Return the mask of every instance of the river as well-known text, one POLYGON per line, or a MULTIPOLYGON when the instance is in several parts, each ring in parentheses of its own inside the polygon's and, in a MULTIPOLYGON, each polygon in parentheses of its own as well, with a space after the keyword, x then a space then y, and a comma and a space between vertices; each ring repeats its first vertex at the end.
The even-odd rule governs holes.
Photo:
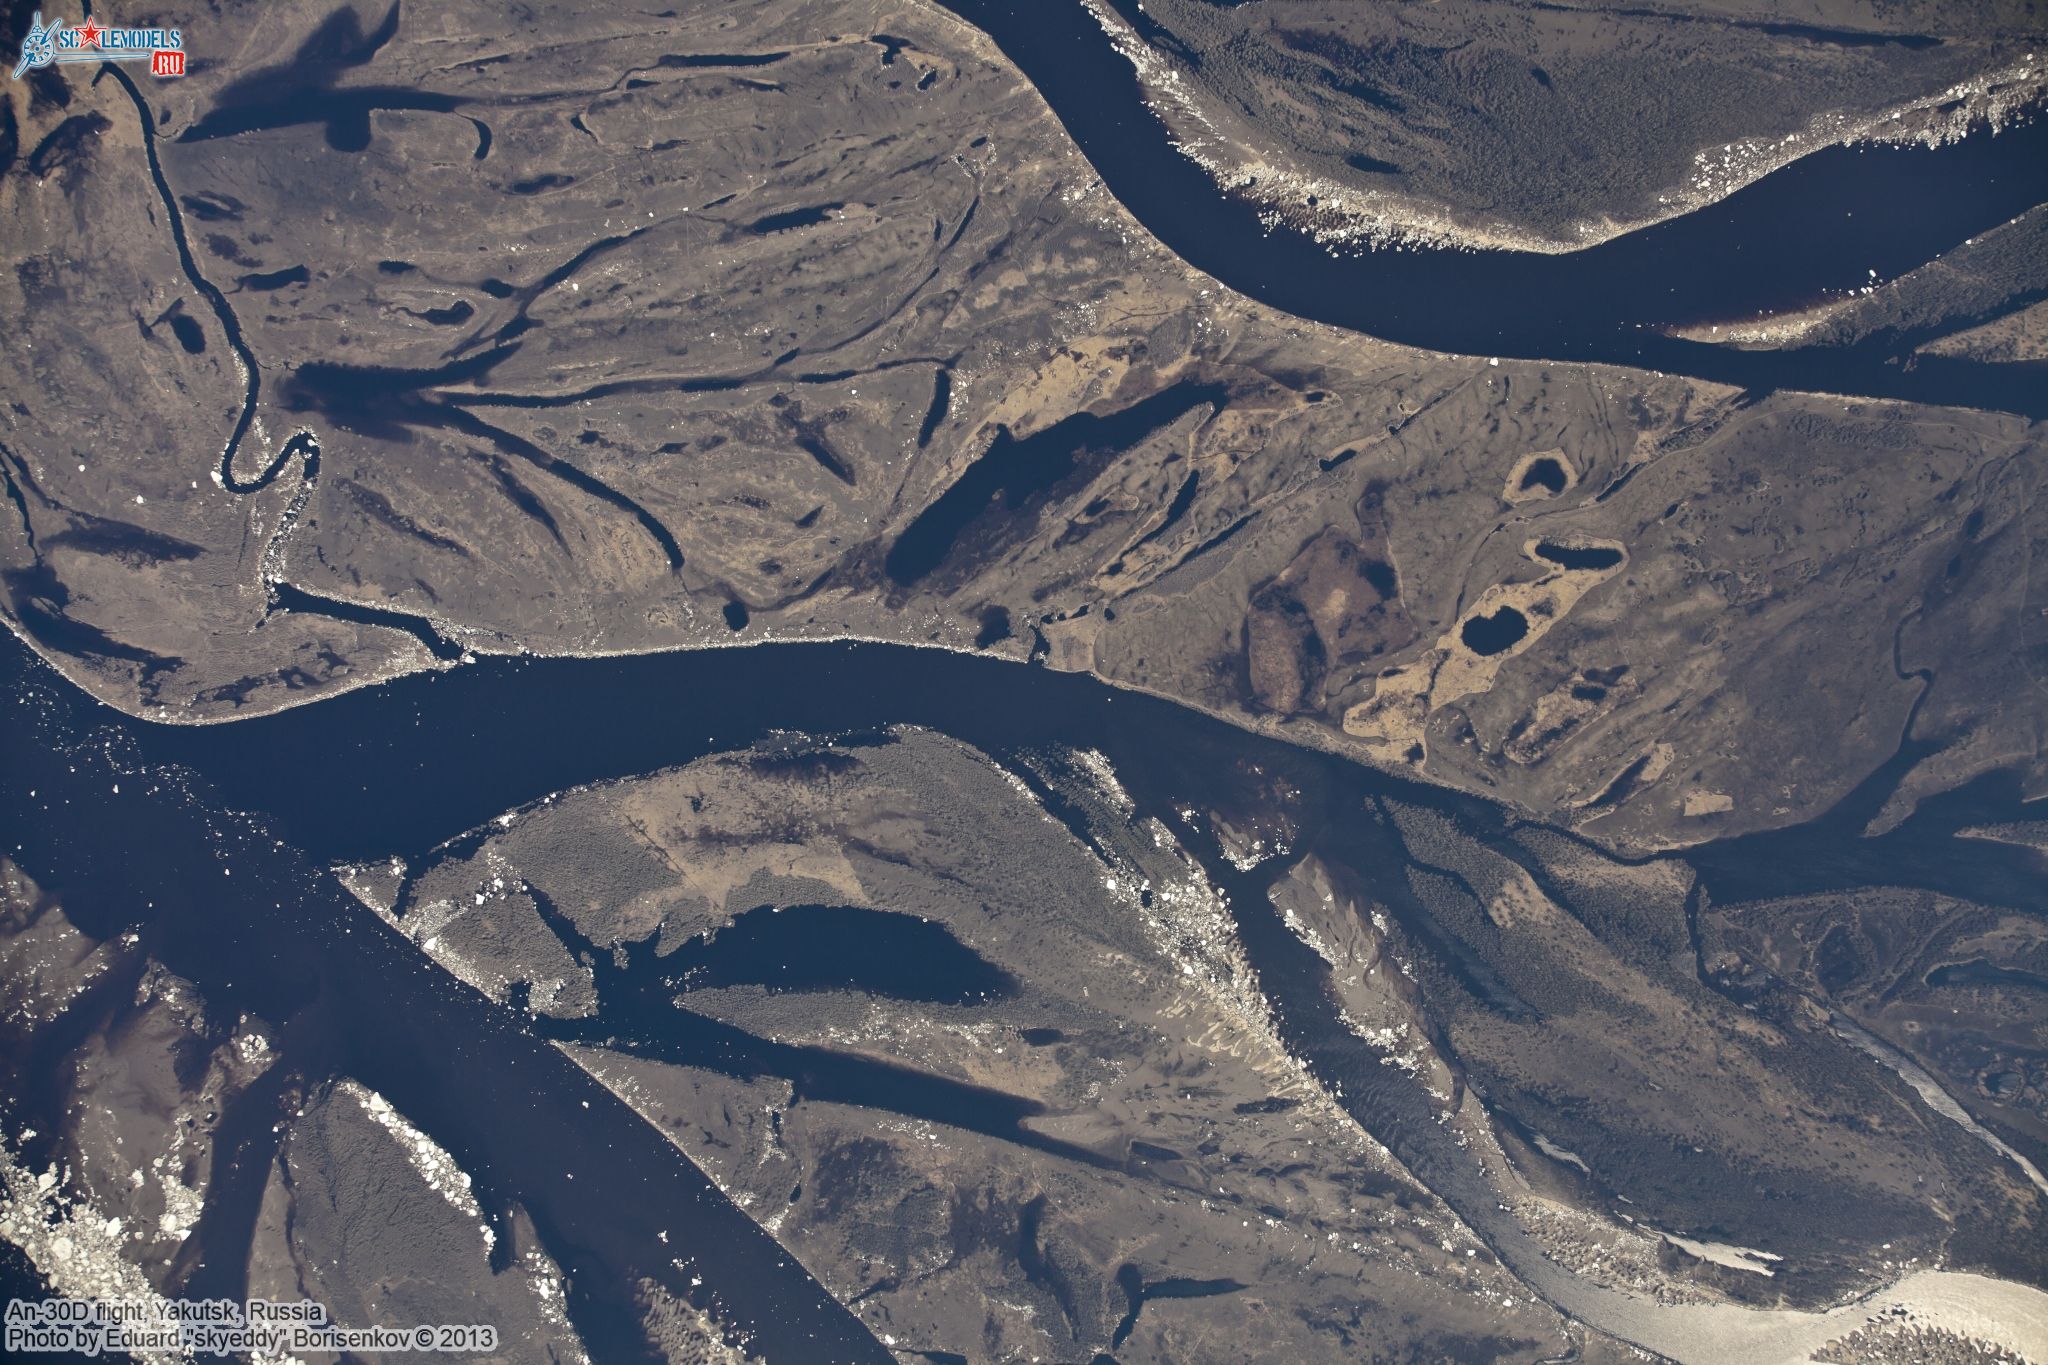
MULTIPOLYGON (((1118 691, 1087 677, 982 657, 877 644, 790 644, 611 659, 492 659, 229 725, 177 728, 133 719, 91 702, 10 637, 0 654, 0 675, 21 711, 0 742, 0 814, 25 837, 15 855, 91 934, 107 935, 140 920, 148 949, 222 1005, 286 1021, 290 1047, 383 1093, 475 1176, 486 1208, 517 1198, 579 1290, 571 1311, 593 1346, 623 1349, 632 1334, 631 1305, 592 1286, 628 1286, 643 1274, 688 1292, 657 1233, 673 1228, 678 1246, 720 1245, 719 1261, 694 1268, 724 1315, 795 1358, 885 1359, 861 1325, 669 1145, 512 1015, 453 983, 321 871, 338 862, 398 855, 416 863, 436 845, 516 805, 574 785, 681 763, 789 729, 832 735, 913 722, 957 736, 1000 758, 1072 744, 1102 750, 1143 810, 1170 820, 1248 762, 1308 792, 1325 840, 1367 838, 1346 815, 1385 795, 1437 810, 1475 838, 1498 845, 1521 818, 1511 811, 1257 736, 1163 700, 1118 691)), ((1601 1322, 1606 1301, 1549 1264, 1497 1210, 1483 1179, 1434 1122, 1434 1105, 1338 1021, 1311 954, 1285 930, 1263 896, 1279 860, 1242 872, 1189 832, 1213 880, 1223 886, 1291 1047, 1344 1089, 1346 1107, 1469 1221, 1546 1299, 1601 1322)), ((1757 859, 1754 839, 1693 851, 1711 894, 1718 878, 1738 879, 1744 896, 1858 877, 1880 856, 1889 879, 2001 903, 2038 900, 2037 864, 2028 850, 1956 837, 1960 826, 2021 814, 2012 789, 1990 782, 1941 800, 1882 840, 1862 840, 1854 813, 1769 837, 1771 858, 1757 859)), ((777 1048, 703 1023, 675 1030, 676 1059, 744 1074, 804 1074, 816 1094, 949 1120, 980 1110, 970 1126, 1011 1136, 1013 1120, 983 1097, 817 1049, 777 1048)), ((1423 942, 1440 942, 1418 906, 1393 906, 1423 942)), ((254 1192, 218 1217, 253 1221, 254 1192)), ((1354 860, 1399 856, 1393 849, 1349 849, 1354 860)), ((230 1263, 215 1286, 232 1291, 239 1271, 230 1263)), ((217 1245, 247 1247, 240 1224, 217 1245)))
POLYGON ((2037 366, 1991 366, 1923 357, 1901 365, 1895 340, 1847 348, 1748 352, 1664 335, 1658 327, 1734 320, 1799 308, 1913 269, 2048 199, 2048 122, 2037 119, 1998 136, 1974 135, 1943 147, 1865 145, 1828 148, 1800 159, 1708 207, 1573 253, 1407 249, 1336 254, 1304 233, 1267 227, 1252 202, 1221 193, 1208 173, 1174 148, 1164 125, 1147 107, 1134 70, 1082 4, 1002 0, 941 0, 947 9, 988 34, 1040 92, 1113 195, 1172 252, 1233 289, 1285 312, 1401 343, 1452 353, 1635 366, 1762 390, 1794 389, 1982 407, 2048 417, 2048 389, 2037 366))

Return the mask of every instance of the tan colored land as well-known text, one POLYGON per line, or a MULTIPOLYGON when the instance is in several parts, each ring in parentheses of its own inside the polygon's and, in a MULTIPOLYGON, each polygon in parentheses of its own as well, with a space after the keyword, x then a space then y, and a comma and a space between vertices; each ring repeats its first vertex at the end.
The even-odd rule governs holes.
POLYGON ((1595 1355, 1626 1342, 1681 1362, 1799 1360, 1874 1321, 2026 1348, 2048 1295, 2026 1285, 1940 1268, 1969 1232, 2024 1246, 2042 1207, 2026 1176, 1801 1006, 1755 1011, 1700 987, 1688 962, 1661 961, 1651 944, 1683 931, 1692 874, 1678 860, 1631 868, 1548 834, 1487 843, 1432 811, 1381 802, 1429 920, 1498 974, 1490 992, 1459 984, 1437 940, 1415 934, 1399 871, 1347 848, 1316 794, 1277 774, 1220 781, 1188 817, 1241 870, 1272 863, 1271 908, 1316 957, 1362 1067, 1282 1044, 1272 997, 1199 856, 1100 753, 1081 752, 1011 773, 954 739, 905 729, 848 748, 794 737, 508 811, 478 844, 419 868, 393 920, 444 967, 499 1000, 523 988, 537 1028, 666 1134, 880 1332, 942 1350, 980 1333, 994 1354, 1099 1350, 1122 1302, 1108 1287, 1119 1268, 1253 1286, 1239 1294, 1147 1305, 1130 1346, 1140 1359, 1237 1353, 1257 1338, 1309 1357, 1361 1350, 1360 1326, 1332 1339, 1327 1296, 1427 1307, 1425 1343, 1479 1312, 1496 1355, 1536 1327, 1529 1294, 1592 1331, 1595 1355), (762 982, 687 985, 675 1008, 824 1056, 870 1058, 1041 1106, 1021 1125, 1052 1150, 927 1117, 811 1096, 784 1077, 734 1075, 671 1055, 628 996, 649 988, 665 1003, 691 969, 643 985, 598 963, 688 963, 771 909, 829 901, 875 920, 912 913, 1015 980, 972 1004, 762 982), (971 1230, 1022 1218, 1058 1275, 1002 1255, 1011 1238, 971 1230), (564 1010, 548 982, 576 959, 602 1004, 564 1010), (1639 928, 1604 942, 1586 924, 1620 904, 1639 928), (1064 824, 1034 794, 1057 792, 1064 824), (1539 1121, 1561 1140, 1520 1136, 1539 1121))
POLYGON ((458 9, 406 20, 369 63, 382 81, 445 93, 463 113, 374 111, 366 150, 337 151, 317 123, 187 142, 226 75, 295 40, 291 11, 273 8, 249 31, 250 58, 162 89, 157 149, 201 271, 226 292, 263 382, 234 478, 254 480, 301 430, 320 441, 317 480, 295 459, 258 493, 232 493, 215 477, 245 386, 214 311, 187 280, 148 175, 135 108, 113 81, 77 88, 61 110, 9 91, 32 157, 0 182, 0 209, 22 265, 0 281, 16 403, 0 415, 1 462, 17 500, 3 544, 12 628, 109 703, 172 722, 214 721, 305 702, 439 663, 406 631, 275 606, 271 584, 420 618, 462 651, 603 654, 686 648, 741 639, 864 637, 971 649, 998 608, 1011 625, 995 652, 1022 659, 1043 631, 1050 662, 1547 813, 1567 812, 1612 847, 1658 848, 1802 819, 1827 806, 1895 747, 1920 682, 1893 671, 1934 668, 1924 732, 1956 736, 1910 780, 1904 801, 2001 764, 2039 769, 2040 711, 2001 705, 2025 680, 2039 434, 2017 419, 1780 393, 1754 403, 1710 386, 1622 370, 1462 359, 1413 352, 1283 317, 1238 298, 1164 254, 1101 188, 1036 95, 975 30, 916 7, 755 12, 633 30, 579 24, 587 86, 458 9), (1182 385, 1218 395, 1078 463, 1067 480, 971 524, 935 572, 898 584, 885 569, 894 542, 1007 430, 1022 439, 1081 414, 1110 417, 1182 385), (1554 600, 1547 628, 1511 656, 1482 662, 1442 643, 1478 604, 1529 595, 1547 570, 1520 552, 1537 535, 1625 546, 1627 567, 1554 600), (1442 688, 1380 740, 1347 735, 1342 720, 1435 658, 1487 686, 1442 688), (1504 491, 1531 455, 1562 450, 1575 482, 1537 502, 1504 491), (762 66, 642 68, 648 43, 679 53, 789 54, 762 66), (1665 774, 1586 808, 1653 748, 1665 774), (1828 640, 1830 687, 1808 687, 1809 640, 1828 640), (88 409, 65 399, 84 390, 131 397, 88 409), (1290 595, 1312 579, 1322 595, 1297 615, 1290 595), (245 284, 305 266, 304 283, 245 284), (950 390, 920 444, 942 372, 950 390))

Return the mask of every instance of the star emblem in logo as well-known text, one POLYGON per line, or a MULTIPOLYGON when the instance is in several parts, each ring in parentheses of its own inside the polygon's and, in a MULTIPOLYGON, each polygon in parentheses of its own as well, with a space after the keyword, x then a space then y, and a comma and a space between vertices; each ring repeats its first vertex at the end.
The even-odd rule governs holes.
POLYGON ((76 29, 81 45, 97 48, 99 46, 101 31, 95 21, 88 20, 86 24, 76 29))

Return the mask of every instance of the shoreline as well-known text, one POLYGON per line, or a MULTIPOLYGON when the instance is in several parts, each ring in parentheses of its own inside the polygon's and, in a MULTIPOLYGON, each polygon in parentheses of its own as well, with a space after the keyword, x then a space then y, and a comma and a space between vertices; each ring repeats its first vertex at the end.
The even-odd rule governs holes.
POLYGON ((1835 146, 1916 144, 1933 148, 1979 133, 1995 136, 2019 120, 2048 108, 2048 64, 2033 55, 1946 89, 1860 118, 1838 113, 1816 115, 1804 130, 1778 138, 1747 138, 1695 153, 1691 183, 1659 192, 1659 212, 1634 218, 1603 217, 1576 222, 1569 236, 1551 236, 1504 221, 1476 219, 1422 199, 1360 187, 1288 167, 1277 153, 1263 152, 1222 128, 1173 60, 1152 49, 1104 0, 1080 0, 1118 54, 1132 65, 1147 107, 1165 128, 1171 145, 1215 181, 1218 191, 1257 208, 1269 231, 1286 229, 1338 252, 1418 249, 1568 255, 1698 212, 1806 156, 1835 146))

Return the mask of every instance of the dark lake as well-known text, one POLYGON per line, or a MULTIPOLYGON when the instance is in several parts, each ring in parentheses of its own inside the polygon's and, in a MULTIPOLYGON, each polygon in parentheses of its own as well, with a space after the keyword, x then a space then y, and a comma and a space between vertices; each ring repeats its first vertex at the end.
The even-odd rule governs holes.
POLYGON ((900 999, 969 1005, 1007 996, 1015 983, 940 925, 912 915, 847 906, 801 904, 764 906, 745 911, 709 939, 690 941, 664 959, 663 969, 686 990, 751 984, 773 992, 849 989, 900 999))
POLYGON ((1490 614, 1471 617, 1461 627, 1460 638, 1469 649, 1482 656, 1499 654, 1521 641, 1528 633, 1527 617, 1514 607, 1503 605, 1490 614))

